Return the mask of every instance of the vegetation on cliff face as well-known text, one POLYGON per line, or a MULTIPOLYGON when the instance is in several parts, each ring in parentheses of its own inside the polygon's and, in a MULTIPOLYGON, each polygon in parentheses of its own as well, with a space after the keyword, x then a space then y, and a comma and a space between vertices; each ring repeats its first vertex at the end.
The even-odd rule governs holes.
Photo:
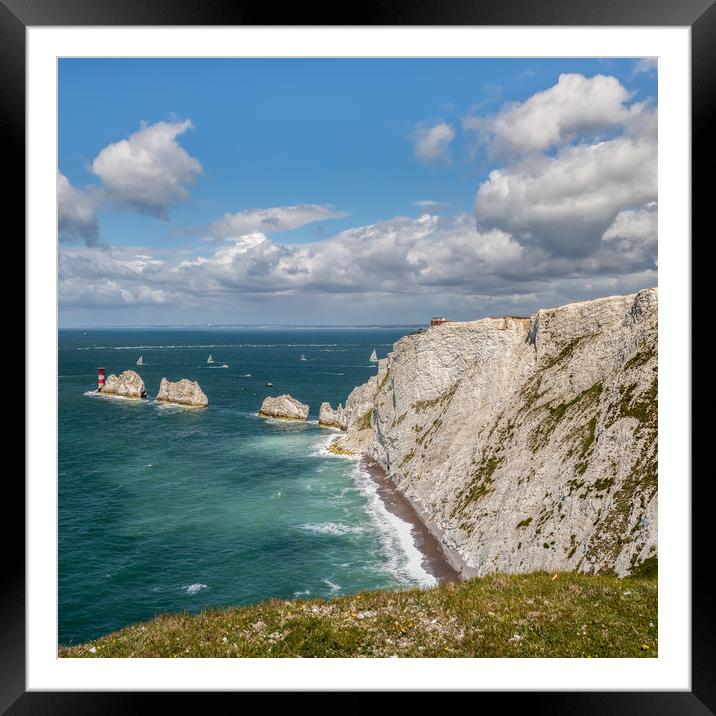
POLYGON ((383 389, 387 382, 390 378, 390 371, 386 371, 386 373, 378 387, 378 391, 380 391, 383 389))
MULTIPOLYGON (((535 573, 526 575, 495 575, 432 588, 360 593, 331 600, 269 601, 253 606, 191 614, 162 615, 149 622, 128 627, 84 645, 60 648, 59 657, 535 657, 654 657, 658 656, 657 581, 647 578, 638 579, 570 573, 535 573)), ((644 564, 640 571, 647 577, 655 573, 656 564, 644 564)))
POLYGON ((544 417, 537 425, 533 433, 530 443, 531 450, 536 451, 548 445, 550 437, 559 423, 572 408, 584 412, 598 406, 603 387, 600 381, 567 402, 554 405, 551 403, 547 404, 544 417))
POLYGON ((358 424, 358 430, 369 430, 371 427, 371 419, 373 411, 372 409, 369 409, 362 417, 358 424))

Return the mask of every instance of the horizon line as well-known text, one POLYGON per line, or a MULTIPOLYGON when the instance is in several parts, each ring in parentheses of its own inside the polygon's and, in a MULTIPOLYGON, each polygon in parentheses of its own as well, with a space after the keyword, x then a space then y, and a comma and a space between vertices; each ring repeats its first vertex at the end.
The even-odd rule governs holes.
POLYGON ((205 329, 222 328, 252 328, 256 329, 277 328, 301 328, 305 329, 348 328, 362 329, 371 328, 406 328, 425 327, 425 323, 393 323, 379 324, 375 323, 359 324, 282 324, 258 323, 254 324, 208 323, 185 324, 181 323, 172 323, 170 324, 116 324, 112 325, 104 324, 70 325, 58 326, 58 330, 102 330, 167 328, 171 329, 188 328, 201 328, 205 329))

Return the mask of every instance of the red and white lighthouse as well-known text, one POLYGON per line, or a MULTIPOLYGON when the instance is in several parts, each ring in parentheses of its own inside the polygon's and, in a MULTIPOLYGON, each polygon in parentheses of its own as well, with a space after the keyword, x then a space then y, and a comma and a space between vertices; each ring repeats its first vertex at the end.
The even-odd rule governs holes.
POLYGON ((98 367, 98 385, 97 392, 101 391, 105 384, 105 367, 98 367))

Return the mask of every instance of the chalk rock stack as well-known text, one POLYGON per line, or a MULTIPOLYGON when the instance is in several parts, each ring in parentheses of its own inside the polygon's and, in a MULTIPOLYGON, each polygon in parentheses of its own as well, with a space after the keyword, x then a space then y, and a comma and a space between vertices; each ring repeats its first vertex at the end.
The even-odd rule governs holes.
POLYGON ((319 416, 319 425, 325 427, 337 428, 342 430, 346 430, 347 426, 343 408, 340 403, 335 411, 328 402, 323 402, 320 407, 319 416))
POLYGON ((141 399, 146 398, 146 392, 144 382, 140 375, 132 370, 126 370, 118 376, 113 374, 109 375, 104 385, 99 392, 103 394, 112 395, 130 399, 141 399))
POLYGON ((162 378, 159 392, 156 397, 156 401, 191 407, 206 407, 208 404, 208 398, 202 390, 197 382, 186 379, 182 379, 173 383, 166 378, 162 378))
POLYGON ((288 394, 284 394, 277 397, 270 397, 265 398, 259 412, 260 417, 276 418, 280 419, 289 420, 306 421, 309 411, 309 406, 300 402, 288 394))

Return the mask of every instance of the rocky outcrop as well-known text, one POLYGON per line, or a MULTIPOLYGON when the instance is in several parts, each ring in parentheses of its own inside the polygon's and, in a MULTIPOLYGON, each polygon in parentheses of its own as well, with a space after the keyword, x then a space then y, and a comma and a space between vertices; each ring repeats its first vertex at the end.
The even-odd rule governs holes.
POLYGON ((329 402, 323 402, 320 407, 319 416, 319 426, 334 428, 346 430, 347 426, 344 413, 345 412, 341 404, 339 404, 336 410, 333 410, 329 402))
POLYGON ((202 390, 197 382, 186 379, 182 379, 173 383, 166 378, 162 378, 159 391, 156 397, 156 401, 191 407, 204 407, 208 406, 208 398, 202 390))
POLYGON ((126 370, 118 376, 113 374, 109 375, 105 382, 105 384, 99 392, 104 394, 122 397, 129 399, 141 399, 146 398, 146 392, 143 380, 139 374, 132 370, 126 370))
POLYGON ((374 406, 374 400, 380 386, 385 379, 387 359, 381 359, 378 364, 378 373, 370 378, 366 383, 355 388, 348 396, 341 418, 347 434, 338 438, 340 442, 334 441, 333 452, 340 454, 358 454, 365 453, 371 455, 373 438, 372 427, 372 417, 374 406))
POLYGON ((265 398, 259 412, 260 417, 276 418, 280 419, 289 420, 306 421, 309 411, 309 406, 304 404, 287 394, 276 397, 270 397, 265 398))
POLYGON ((572 570, 587 572, 614 571, 623 577, 645 561, 656 559, 657 544, 657 289, 537 311, 529 318, 506 317, 451 323, 400 339, 379 366, 379 374, 352 392, 343 411, 348 432, 334 441, 334 450, 364 453, 376 459, 449 548, 460 556, 454 563, 466 577, 495 571, 572 570))

